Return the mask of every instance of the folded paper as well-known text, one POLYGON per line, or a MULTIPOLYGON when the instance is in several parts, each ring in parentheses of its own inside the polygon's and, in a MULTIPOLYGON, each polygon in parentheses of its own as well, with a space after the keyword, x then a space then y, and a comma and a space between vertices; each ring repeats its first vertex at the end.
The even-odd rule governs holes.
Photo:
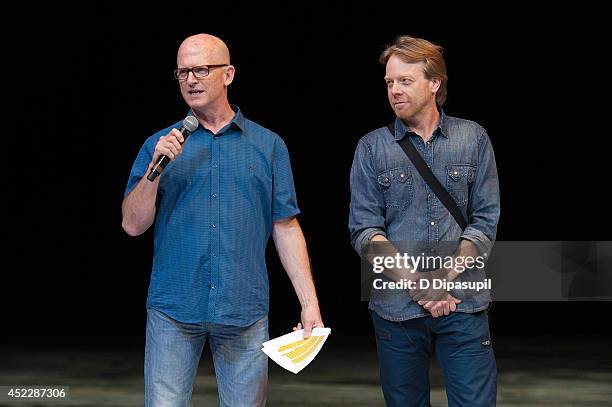
POLYGON ((310 338, 304 339, 303 335, 304 330, 298 330, 263 343, 262 351, 278 364, 282 367, 296 374, 308 365, 316 356, 319 352, 331 331, 331 328, 313 328, 310 338))

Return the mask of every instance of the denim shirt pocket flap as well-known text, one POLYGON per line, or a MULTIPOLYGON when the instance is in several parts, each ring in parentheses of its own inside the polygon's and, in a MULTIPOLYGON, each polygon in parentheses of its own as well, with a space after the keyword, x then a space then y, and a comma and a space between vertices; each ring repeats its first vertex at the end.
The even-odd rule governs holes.
POLYGON ((385 187, 389 187, 392 181, 398 182, 400 183, 404 183, 410 178, 410 174, 405 167, 400 167, 388 170, 382 173, 378 177, 378 183, 385 187))
POLYGON ((459 166, 449 166, 447 170, 448 172, 448 176, 453 180, 457 182, 459 182, 462 178, 466 180, 468 171, 467 167, 459 166))
POLYGON ((470 166, 468 172, 468 182, 471 183, 474 181, 476 174, 476 167, 472 166, 470 166))
POLYGON ((476 172, 475 167, 470 165, 452 165, 447 167, 447 170, 449 178, 456 182, 458 182, 462 180, 466 180, 471 183, 474 180, 476 172))
POLYGON ((399 182, 402 183, 406 182, 409 179, 410 175, 406 168, 404 167, 400 167, 391 171, 394 171, 394 179, 399 182))
POLYGON ((384 187, 389 187, 391 184, 392 178, 392 174, 391 176, 390 171, 385 171, 387 172, 384 172, 379 175, 377 180, 380 185, 384 187))

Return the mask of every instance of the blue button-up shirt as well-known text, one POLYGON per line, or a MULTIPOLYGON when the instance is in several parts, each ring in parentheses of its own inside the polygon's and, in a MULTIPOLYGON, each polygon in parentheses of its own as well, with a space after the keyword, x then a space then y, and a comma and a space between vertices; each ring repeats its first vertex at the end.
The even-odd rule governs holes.
MULTIPOLYGON (((365 247, 374 235, 381 234, 392 242, 415 242, 434 245, 439 242, 466 239, 474 242, 482 253, 489 253, 495 239, 500 209, 499 186, 494 154, 487 132, 478 123, 447 116, 442 111, 438 126, 429 142, 424 142, 420 136, 408 130, 398 117, 395 121, 395 134, 391 134, 385 126, 366 135, 359 141, 355 154, 350 177, 351 197, 349 223, 352 245, 359 254, 363 255, 365 247), (425 182, 397 142, 407 136, 442 184, 454 199, 468 222, 467 228, 463 231, 452 216, 425 182)), ((387 320, 403 320, 428 315, 427 311, 411 300, 406 292, 380 293, 373 290, 369 307, 387 320)), ((474 312, 488 308, 489 297, 468 298, 458 305, 457 311, 474 312)))
MULTIPOLYGON (((265 258, 265 248, 270 235, 273 221, 294 216, 299 213, 288 152, 285 144, 278 135, 245 118, 237 107, 231 106, 236 113, 230 123, 215 135, 200 125, 183 144, 183 152, 165 168, 160 177, 156 207, 153 268, 148 293, 147 306, 158 310, 179 321, 187 323, 208 322, 246 327, 267 314, 269 287, 265 258)), ((129 193, 146 173, 158 139, 183 123, 179 122, 158 132, 147 139, 137 156, 130 175, 125 194, 129 193)))

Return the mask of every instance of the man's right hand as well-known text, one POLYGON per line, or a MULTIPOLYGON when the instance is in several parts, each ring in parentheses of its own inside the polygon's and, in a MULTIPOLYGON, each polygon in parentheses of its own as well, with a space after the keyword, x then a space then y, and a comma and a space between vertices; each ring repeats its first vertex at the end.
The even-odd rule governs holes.
POLYGON ((173 129, 165 136, 160 137, 155 147, 152 162, 153 165, 157 163, 158 160, 161 155, 166 155, 171 161, 175 159, 182 151, 181 143, 185 142, 184 141, 184 137, 177 129, 173 129))
POLYGON ((425 309, 429 311, 434 318, 444 315, 448 315, 456 310, 456 306, 462 301, 455 298, 447 291, 441 288, 433 289, 433 279, 442 279, 447 277, 447 271, 443 269, 439 269, 431 272, 425 273, 424 272, 423 279, 429 280, 429 288, 425 289, 420 289, 416 288, 409 291, 409 294, 415 302, 416 302, 425 309))
POLYGON ((440 289, 436 289, 420 290, 417 289, 413 290, 409 290, 409 292, 414 301, 430 312, 433 317, 436 317, 444 315, 448 315, 456 310, 456 304, 458 304, 462 301, 450 295, 447 291, 440 289))
POLYGON ((444 315, 448 315, 456 310, 457 306, 461 301, 455 298, 448 294, 448 299, 439 301, 430 301, 426 302, 422 301, 417 302, 424 308, 429 311, 434 318, 444 315))

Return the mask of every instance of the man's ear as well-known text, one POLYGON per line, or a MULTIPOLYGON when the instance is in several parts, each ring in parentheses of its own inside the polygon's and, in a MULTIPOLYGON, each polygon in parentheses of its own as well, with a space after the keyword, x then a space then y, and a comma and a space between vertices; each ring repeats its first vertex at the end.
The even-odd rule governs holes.
POLYGON ((431 79, 430 82, 430 88, 432 93, 436 93, 440 88, 441 84, 441 81, 438 79, 431 79))
POLYGON ((224 77, 224 84, 225 86, 229 86, 233 81, 235 74, 235 68, 233 65, 229 65, 225 70, 224 77))

